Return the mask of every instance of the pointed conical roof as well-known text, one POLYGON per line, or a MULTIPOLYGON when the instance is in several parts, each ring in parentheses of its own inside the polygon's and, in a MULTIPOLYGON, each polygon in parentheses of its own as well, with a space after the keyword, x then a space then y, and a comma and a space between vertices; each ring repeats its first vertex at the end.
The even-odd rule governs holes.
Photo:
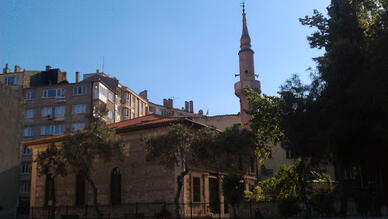
POLYGON ((242 12, 243 18, 243 24, 242 33, 240 41, 240 47, 241 49, 246 48, 251 48, 251 40, 248 31, 246 19, 245 6, 244 2, 243 4, 243 14, 242 12))

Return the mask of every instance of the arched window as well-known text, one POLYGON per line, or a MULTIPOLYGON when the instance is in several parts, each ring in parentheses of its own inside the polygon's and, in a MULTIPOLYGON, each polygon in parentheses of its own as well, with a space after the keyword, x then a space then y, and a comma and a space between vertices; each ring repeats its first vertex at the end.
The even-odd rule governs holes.
POLYGON ((114 168, 111 173, 111 185, 110 192, 111 204, 114 205, 121 204, 121 174, 119 169, 118 168, 114 168))
POLYGON ((86 204, 85 203, 85 177, 83 175, 79 174, 77 174, 76 177, 76 186, 75 203, 77 206, 86 204))

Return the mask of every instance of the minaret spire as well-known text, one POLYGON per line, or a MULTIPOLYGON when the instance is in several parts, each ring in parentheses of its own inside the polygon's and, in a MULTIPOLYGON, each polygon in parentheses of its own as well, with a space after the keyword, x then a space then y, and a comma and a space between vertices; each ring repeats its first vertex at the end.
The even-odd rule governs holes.
POLYGON ((240 81, 234 84, 235 92, 236 96, 240 98, 240 118, 243 128, 249 128, 250 115, 245 112, 251 109, 250 108, 247 98, 244 92, 245 88, 250 88, 254 90, 260 94, 261 90, 260 81, 254 79, 256 75, 254 67, 254 52, 251 48, 251 40, 248 31, 246 17, 245 6, 244 2, 241 4, 242 8, 242 16, 243 20, 242 29, 242 33, 240 41, 240 50, 238 54, 239 55, 240 81))
POLYGON ((248 31, 246 18, 245 7, 245 2, 242 3, 243 12, 242 14, 243 18, 243 22, 242 33, 240 41, 240 48, 251 48, 251 40, 248 31))

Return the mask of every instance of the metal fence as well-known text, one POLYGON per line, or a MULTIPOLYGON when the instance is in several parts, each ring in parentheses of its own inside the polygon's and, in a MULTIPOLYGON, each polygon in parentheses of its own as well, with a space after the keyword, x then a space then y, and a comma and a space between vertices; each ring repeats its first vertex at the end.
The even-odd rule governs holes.
MULTIPOLYGON (((177 206, 175 203, 157 202, 151 203, 132 203, 117 205, 101 205, 100 210, 104 219, 144 219, 148 218, 163 219, 171 219, 176 218, 176 210, 177 206)), ((93 219, 98 217, 94 206, 70 206, 44 207, 31 207, 29 218, 32 219, 93 219)), ((234 212, 231 206, 225 203, 184 203, 179 204, 179 208, 180 218, 191 219, 211 219, 209 218, 219 219, 234 218, 234 212)), ((281 218, 279 214, 277 201, 271 201, 269 202, 242 202, 236 209, 236 216, 240 219, 244 219, 281 218)), ((324 218, 315 212, 306 210, 300 202, 302 211, 294 218, 306 218, 309 214, 309 218, 324 218)), ((347 218, 360 218, 354 208, 349 213, 347 218)), ((382 213, 387 217, 386 214, 382 213)))
MULTIPOLYGON (((177 207, 176 203, 155 202, 153 203, 133 203, 118 205, 101 205, 99 207, 104 219, 122 219, 126 218, 130 219, 151 218, 177 218, 175 213, 177 207)), ((86 206, 58 206, 54 208, 52 207, 30 207, 30 219, 88 219, 97 218, 97 214, 94 206, 84 205, 86 206)), ((227 204, 221 203, 182 203, 178 205, 181 218, 199 218, 204 219, 209 218, 231 218, 233 214, 233 208, 227 204)), ((273 218, 273 216, 276 211, 276 204, 272 202, 264 202, 260 203, 252 202, 247 202, 239 205, 236 212, 239 218, 255 218, 258 211, 267 218, 273 218)))

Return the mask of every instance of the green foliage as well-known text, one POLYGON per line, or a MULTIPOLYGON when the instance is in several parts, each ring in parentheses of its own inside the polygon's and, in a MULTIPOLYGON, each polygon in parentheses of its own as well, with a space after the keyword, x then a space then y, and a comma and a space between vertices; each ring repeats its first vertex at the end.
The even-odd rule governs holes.
POLYGON ((301 210, 300 206, 298 205, 298 201, 295 199, 288 198, 290 199, 285 199, 280 201, 278 204, 279 213, 281 217, 287 218, 292 217, 298 214, 301 210))
POLYGON ((74 173, 83 176, 90 185, 94 194, 93 202, 98 218, 102 218, 102 217, 97 200, 98 191, 93 179, 92 179, 91 175, 96 159, 100 159, 106 162, 110 161, 114 157, 120 159, 122 149, 121 146, 121 142, 118 135, 116 135, 116 131, 108 127, 108 126, 102 118, 106 114, 106 110, 94 112, 94 115, 90 115, 88 127, 84 130, 65 136, 59 147, 54 144, 50 145, 47 150, 39 154, 37 160, 39 172, 47 174, 53 179, 54 176, 61 175, 65 175, 69 168, 74 173))
POLYGON ((328 10, 328 17, 324 16, 315 10, 313 16, 300 19, 301 23, 317 29, 308 39, 312 48, 325 48, 325 53, 320 57, 315 58, 317 65, 317 71, 314 79, 308 90, 312 97, 309 105, 301 115, 299 121, 295 120, 295 124, 302 124, 316 134, 302 138, 309 145, 314 145, 320 149, 324 149, 329 152, 320 154, 332 154, 337 168, 352 167, 361 168, 365 174, 362 178, 366 181, 363 185, 367 185, 368 178, 387 178, 387 160, 382 154, 387 154, 387 140, 388 107, 386 87, 388 76, 385 71, 388 67, 388 5, 387 1, 373 0, 332 0, 328 10), (314 92, 313 88, 318 88, 318 92, 314 92))
POLYGON ((273 177, 264 180, 259 182, 259 185, 265 192, 269 197, 276 200, 279 199, 294 199, 299 198, 298 193, 298 184, 300 176, 297 170, 297 166, 300 165, 300 161, 296 164, 288 166, 282 165, 273 177))
POLYGON ((37 171, 39 175, 45 175, 54 178, 57 176, 65 176, 67 173, 66 167, 66 163, 63 157, 62 150, 61 150, 53 143, 51 143, 45 151, 39 153, 35 161, 37 164, 37 171))
POLYGON ((288 166, 282 165, 273 177, 268 178, 259 182, 259 184, 253 192, 246 192, 247 198, 250 199, 256 199, 257 201, 264 200, 306 200, 317 193, 332 193, 332 182, 329 176, 319 170, 310 168, 312 167, 306 164, 301 159, 297 159, 295 164, 288 166), (314 188, 313 185, 317 185, 319 189, 314 188))
MULTIPOLYGON (((235 126, 228 128, 223 132, 219 131, 212 127, 204 127, 199 129, 193 128, 180 124, 176 124, 171 126, 166 134, 146 138, 144 141, 146 145, 147 160, 157 160, 162 164, 168 167, 176 165, 180 166, 184 163, 183 167, 188 164, 188 160, 204 165, 208 168, 213 168, 217 171, 225 170, 228 165, 230 170, 244 172, 244 169, 239 169, 238 157, 243 157, 250 156, 255 148, 255 135, 249 131, 235 126)), ((249 167, 245 164, 245 168, 249 167)))
MULTIPOLYGON (((244 173, 249 166, 240 165, 243 159, 248 156, 252 156, 255 148, 255 135, 251 132, 247 130, 241 129, 237 125, 229 128, 222 132, 211 127, 196 128, 181 124, 171 125, 167 133, 161 135, 153 136, 144 139, 145 146, 148 160, 156 160, 164 166, 169 167, 179 166, 183 168, 181 173, 177 178, 177 192, 175 196, 175 202, 178 203, 183 182, 183 178, 188 172, 189 165, 194 164, 197 168, 203 167, 218 172, 222 172, 244 173)), ((226 186, 224 192, 225 197, 229 197, 232 205, 240 201, 243 197, 243 189, 237 190, 233 180, 237 177, 239 182, 241 180, 241 176, 238 177, 234 173, 226 177, 226 186)), ((176 214, 179 215, 179 205, 177 205, 176 214)))
POLYGON ((244 197, 244 177, 240 174, 234 173, 230 173, 232 174, 226 175, 223 179, 222 184, 222 188, 223 194, 228 203, 229 203, 233 206, 239 203, 244 197))
POLYGON ((263 190, 261 186, 256 186, 253 191, 249 191, 245 190, 244 193, 244 198, 250 201, 264 201, 266 198, 263 190))
POLYGON ((281 98, 274 96, 268 96, 264 94, 262 95, 256 92, 251 89, 244 90, 251 108, 250 114, 252 118, 251 117, 250 125, 257 137, 257 141, 256 154, 259 158, 260 162, 262 163, 269 158, 270 153, 273 146, 284 141, 284 132, 281 126, 281 114, 280 110, 281 98))
POLYGON ((103 113, 98 113, 95 115, 89 117, 89 123, 86 129, 75 133, 75 134, 66 136, 62 142, 62 152, 63 156, 74 173, 81 174, 88 178, 90 177, 91 170, 93 169, 93 165, 96 159, 100 159, 108 163, 113 157, 120 159, 122 148, 121 142, 119 137, 114 129, 109 128, 105 121, 102 119, 103 113))

